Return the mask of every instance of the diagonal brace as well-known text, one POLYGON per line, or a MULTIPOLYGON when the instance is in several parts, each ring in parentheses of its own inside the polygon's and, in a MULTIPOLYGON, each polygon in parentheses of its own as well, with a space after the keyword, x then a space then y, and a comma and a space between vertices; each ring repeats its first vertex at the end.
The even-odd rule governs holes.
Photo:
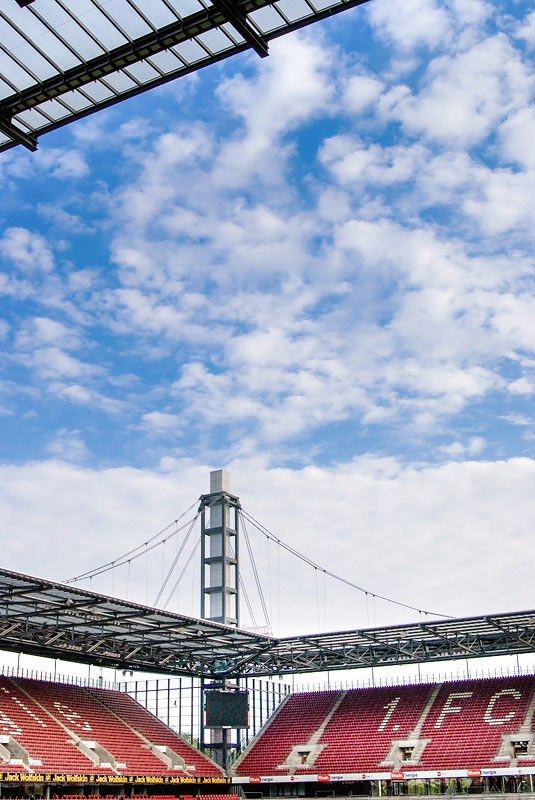
POLYGON ((260 36, 248 22, 246 16, 233 4, 232 0, 212 0, 214 6, 224 13, 228 20, 252 47, 259 56, 263 58, 269 55, 268 50, 268 45, 264 38, 260 36))
POLYGON ((38 149, 36 137, 26 133, 12 124, 10 119, 0 114, 0 131, 8 136, 13 140, 30 150, 35 151, 38 149))

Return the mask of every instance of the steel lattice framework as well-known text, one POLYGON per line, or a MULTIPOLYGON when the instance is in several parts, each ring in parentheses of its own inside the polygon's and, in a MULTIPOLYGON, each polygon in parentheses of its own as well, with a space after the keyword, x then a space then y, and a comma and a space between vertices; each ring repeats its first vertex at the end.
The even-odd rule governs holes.
POLYGON ((449 620, 437 620, 405 625, 283 638, 261 635, 240 629, 132 603, 54 582, 0 569, 0 649, 108 667, 168 674, 207 677, 251 677, 406 664, 535 652, 535 610, 449 620))
POLYGON ((36 150, 38 136, 154 87, 251 48, 262 57, 268 55, 268 41, 368 0, 212 0, 77 0, 2 0, 0 7, 0 151, 20 144, 31 150, 36 150))

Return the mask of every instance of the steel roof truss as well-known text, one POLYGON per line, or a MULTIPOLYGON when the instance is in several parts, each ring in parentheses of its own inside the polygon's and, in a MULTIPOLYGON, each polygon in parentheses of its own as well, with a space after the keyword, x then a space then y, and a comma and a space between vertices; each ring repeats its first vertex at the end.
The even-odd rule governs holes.
POLYGON ((491 625, 505 634, 508 639, 512 639, 530 648, 535 647, 535 633, 533 630, 530 636, 527 628, 524 628, 523 633, 525 635, 520 635, 519 631, 498 623, 496 619, 489 617, 488 620, 491 625))
POLYGON ((261 36, 257 32, 252 26, 248 24, 247 17, 239 7, 230 0, 214 0, 214 4, 225 16, 228 22, 230 22, 261 58, 268 56, 268 46, 266 40, 261 36))
POLYGON ((460 641, 458 636, 449 637, 449 636, 442 634, 434 627, 428 626, 428 630, 434 632, 437 637, 450 646, 450 651, 453 653, 458 648, 470 655, 474 655, 475 652, 481 649, 480 643, 474 637, 472 640, 468 640, 468 644, 464 644, 460 641))
MULTIPOLYGON (((50 65, 56 73, 42 79, 33 77, 31 85, 15 86, 9 71, 1 77, 13 90, 13 94, 0 100, 0 130, 10 141, 0 143, 0 152, 18 143, 35 150, 37 136, 50 131, 154 87, 248 49, 252 48, 262 57, 267 55, 269 40, 360 4, 368 0, 331 0, 331 5, 319 10, 308 0, 304 0, 309 12, 291 19, 276 5, 275 0, 215 0, 211 5, 201 0, 202 10, 181 18, 172 3, 162 0, 174 21, 159 27, 151 20, 149 11, 133 0, 124 0, 140 22, 140 27, 150 32, 135 37, 129 36, 120 14, 114 16, 111 5, 104 4, 99 0, 87 1, 116 32, 123 42, 117 46, 106 47, 99 33, 74 12, 68 0, 49 0, 50 6, 29 5, 30 0, 16 0, 20 6, 28 5, 26 13, 50 35, 50 53, 38 35, 28 35, 23 24, 17 24, 18 17, 7 10, 0 12, 7 25, 32 48, 34 53, 50 65), (84 57, 63 33, 60 26, 52 25, 45 15, 55 8, 69 18, 77 32, 95 45, 91 56, 84 57), (275 9, 281 25, 264 32, 250 14, 267 6, 275 9), (205 56, 187 61, 175 47, 192 40, 204 51, 205 56), (166 72, 150 58, 165 51, 172 52, 179 66, 166 72), (219 31, 229 44, 211 50, 201 36, 211 31, 219 31), (156 75, 139 80, 128 68, 139 63, 147 63, 156 75), (66 114, 50 117, 41 105, 55 99, 65 110, 66 114), (96 81, 110 93, 98 100, 83 88, 96 81), (64 69, 57 67, 55 45, 71 55, 70 64, 64 69), (118 90, 105 77, 114 73, 124 76, 131 85, 118 90), (74 91, 84 97, 87 103, 79 106, 62 101, 62 96, 74 91), (42 117, 28 120, 17 116, 32 109, 42 117), (97 47, 101 55, 94 53, 97 47)), ((20 68, 31 74, 27 64, 21 64, 20 68)), ((13 47, 8 56, 15 58, 13 47)))
POLYGON ((8 109, 14 114, 31 108, 46 99, 54 99, 61 95, 84 86, 84 84, 99 79, 133 64, 138 63, 179 43, 193 38, 198 33, 216 28, 225 20, 220 10, 212 6, 212 9, 199 11, 164 27, 86 61, 78 54, 78 58, 82 63, 22 91, 17 94, 2 101, 1 105, 3 109, 8 109))

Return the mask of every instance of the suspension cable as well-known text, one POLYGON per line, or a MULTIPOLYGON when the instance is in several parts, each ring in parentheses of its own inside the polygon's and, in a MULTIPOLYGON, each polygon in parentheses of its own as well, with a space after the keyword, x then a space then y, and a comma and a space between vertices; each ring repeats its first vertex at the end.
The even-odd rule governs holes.
POLYGON ((241 511, 242 518, 247 519, 251 524, 255 526, 259 532, 276 543, 281 547, 313 568, 322 572, 326 575, 346 585, 374 598, 377 598, 396 605, 428 615, 454 619, 452 615, 421 609, 417 607, 385 596, 369 590, 348 580, 321 566, 299 551, 284 542, 277 537, 242 508, 241 511))
MULTIPOLYGON (((249 612, 251 618, 252 624, 255 629, 259 627, 258 626, 251 602, 247 591, 246 586, 240 571, 238 571, 239 584, 249 612)), ((231 558, 235 558, 235 553, 232 544, 229 539, 230 554, 231 558)))
POLYGON ((264 596, 262 587, 249 537, 247 529, 243 515, 240 510, 240 513, 242 525, 245 540, 251 563, 255 580, 259 595, 267 627, 271 626, 270 618, 264 596))
POLYGON ((241 575, 239 577, 239 582, 242 594, 245 600, 246 605, 250 615, 252 623, 254 629, 258 629, 258 625, 256 619, 252 606, 245 584, 241 575))
MULTIPOLYGON (((109 562, 108 564, 91 572, 64 581, 64 583, 73 583, 83 579, 91 578, 107 572, 139 558, 145 555, 154 549, 165 544, 167 540, 174 538, 181 531, 192 521, 190 519, 165 538, 153 544, 140 552, 128 557, 123 556, 114 561, 109 562)), ((175 522, 175 521, 162 530, 167 531, 175 522)))
POLYGON ((163 607, 165 609, 167 608, 173 596, 189 566, 200 544, 200 537, 195 544, 188 558, 175 582, 171 591, 163 607))
POLYGON ((165 579, 158 593, 153 605, 156 606, 166 588, 167 584, 178 561, 185 547, 197 520, 199 516, 199 511, 197 513, 191 522, 187 532, 177 552, 165 579))
POLYGON ((111 561, 83 573, 75 577, 62 581, 66 584, 74 582, 100 573, 104 568, 117 566, 119 561, 121 562, 129 556, 135 553, 148 545, 176 524, 190 511, 194 508, 198 501, 197 499, 181 514, 178 517, 141 544, 111 561))

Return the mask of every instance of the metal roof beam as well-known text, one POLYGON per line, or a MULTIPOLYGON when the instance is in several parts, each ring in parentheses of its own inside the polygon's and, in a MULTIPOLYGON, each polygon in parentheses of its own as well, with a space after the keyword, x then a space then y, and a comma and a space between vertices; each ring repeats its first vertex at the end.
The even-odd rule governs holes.
POLYGON ((523 632, 528 635, 525 639, 517 630, 512 630, 503 624, 499 624, 496 620, 491 617, 486 618, 490 624, 501 632, 505 634, 508 639, 512 639, 517 642, 531 648, 535 646, 535 634, 533 631, 530 636, 527 629, 523 632))
POLYGON ((85 84, 144 60, 187 40, 193 39, 195 35, 217 28, 226 21, 224 13, 217 6, 211 6, 168 25, 109 51, 30 87, 2 100, 0 106, 6 113, 16 114, 29 109, 48 99, 54 99, 75 89, 82 89, 85 84))
POLYGON ((267 42, 248 24, 246 16, 231 0, 213 0, 214 5, 222 11, 228 20, 251 46, 259 56, 263 58, 269 55, 267 42))
MULTIPOLYGON (((419 644, 411 650, 407 650, 407 644, 411 644, 413 642, 405 643, 405 648, 399 641, 394 644, 389 644, 389 649, 401 654, 411 659, 415 657, 415 652, 421 649, 421 643, 417 643, 419 644)), ((361 635, 380 647, 384 647, 384 643, 374 635, 367 632, 362 631, 361 635)))
POLYGON ((26 133, 12 124, 10 119, 3 114, 0 114, 0 131, 10 137, 14 141, 31 151, 36 151, 38 147, 37 144, 37 139, 33 136, 26 133))
POLYGON ((442 634, 437 630, 430 626, 428 626, 427 629, 432 631, 436 636, 439 639, 450 646, 453 649, 459 648, 469 654, 474 654, 474 649, 473 645, 461 643, 455 636, 451 637, 446 636, 442 634))
POLYGON ((13 598, 20 597, 24 597, 35 592, 41 592, 47 589, 48 583, 44 581, 37 583, 29 582, 28 585, 24 585, 19 588, 15 588, 12 584, 8 583, 0 584, 0 603, 6 599, 10 602, 13 598))
MULTIPOLYGON (((65 605, 65 603, 59 600, 52 600, 50 599, 39 601, 30 598, 17 605, 25 605, 29 603, 35 604, 41 602, 42 606, 32 611, 18 610, 13 614, 9 614, 7 618, 11 621, 18 619, 23 620, 38 616, 57 616, 71 614, 74 616, 81 611, 96 608, 100 603, 100 601, 74 603, 65 605)), ((56 629, 62 627, 57 624, 56 629)), ((77 624, 74 620, 72 624, 77 624)))
MULTIPOLYGON (((93 31, 72 13, 66 0, 55 0, 62 8, 104 52, 99 57, 84 59, 48 20, 46 14, 37 13, 39 2, 33 15, 74 55, 76 65, 62 71, 40 44, 31 41, 6 14, 0 11, 2 17, 11 28, 28 41, 30 46, 52 66, 54 75, 44 80, 35 79, 31 85, 24 88, 14 86, 7 75, 1 76, 12 89, 12 94, 0 101, 0 111, 8 121, 33 108, 38 112, 27 125, 30 132, 15 136, 8 133, 8 141, 0 142, 0 153, 20 144, 34 148, 38 137, 151 89, 252 48, 261 55, 267 54, 267 42, 338 13, 360 5, 368 0, 330 0, 334 4, 319 10, 306 0, 310 13, 292 21, 272 0, 215 0, 212 5, 162 28, 157 28, 150 20, 150 14, 144 13, 153 30, 145 35, 110 50, 99 44, 93 31), (174 53, 179 67, 166 72, 151 57, 190 40, 195 41, 206 53, 205 57, 189 62, 175 49, 174 53), (249 16, 260 9, 272 7, 280 17, 281 25, 268 31, 262 31, 249 16), (202 39, 202 34, 216 30, 224 33, 228 40, 228 47, 212 52, 202 39), (138 63, 147 64, 157 75, 143 80, 127 68, 138 63), (105 77, 120 74, 131 87, 118 90, 105 77), (54 99, 67 113, 52 117, 46 109, 46 104, 54 99), (67 103, 63 95, 75 90, 86 99, 81 105, 67 103), (105 89, 106 97, 98 101, 88 88, 93 81, 105 89), (232 25, 243 41, 224 28, 225 23, 232 25)), ((120 30, 120 17, 111 21, 120 30)), ((108 6, 106 16, 113 15, 108 6)), ((28 71, 28 66, 20 65, 28 71)))

